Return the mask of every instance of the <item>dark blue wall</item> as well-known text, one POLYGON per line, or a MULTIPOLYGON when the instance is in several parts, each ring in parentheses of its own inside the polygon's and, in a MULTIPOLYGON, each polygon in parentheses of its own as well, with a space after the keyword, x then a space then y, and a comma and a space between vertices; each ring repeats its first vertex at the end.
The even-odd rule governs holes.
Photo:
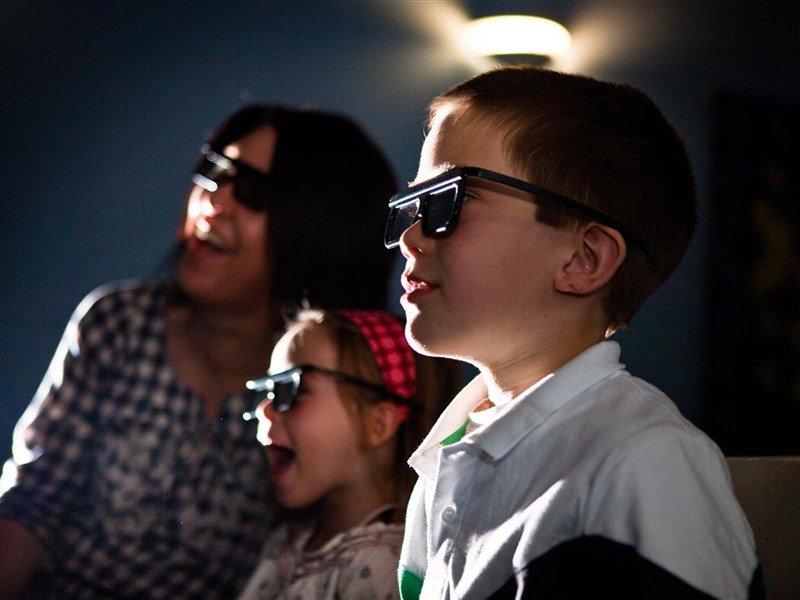
POLYGON ((709 102, 715 90, 736 90, 777 97, 798 96, 798 18, 792 4, 515 2, 418 3, 384 2, 155 3, 36 3, 0 2, 0 100, 3 140, 0 146, 0 294, 0 459, 7 457, 12 426, 36 388, 73 308, 85 293, 103 282, 148 275, 170 245, 191 166, 204 135, 235 107, 252 100, 308 105, 346 112, 361 122, 387 152, 401 181, 414 176, 427 100, 474 72, 450 50, 436 30, 454 9, 478 16, 494 12, 522 12, 555 17, 574 31, 585 60, 575 66, 581 72, 633 83, 652 95, 687 139, 696 171, 701 199, 701 230, 679 272, 654 296, 624 335, 624 359, 631 369, 665 389, 691 418, 701 414, 708 228, 709 102))

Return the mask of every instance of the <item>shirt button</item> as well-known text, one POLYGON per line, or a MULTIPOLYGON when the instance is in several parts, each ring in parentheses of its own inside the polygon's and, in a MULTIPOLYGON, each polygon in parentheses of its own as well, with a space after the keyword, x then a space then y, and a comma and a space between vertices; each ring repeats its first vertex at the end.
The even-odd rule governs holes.
POLYGON ((457 509, 451 505, 446 507, 442 511, 441 516, 442 520, 446 523, 452 523, 456 520, 457 516, 457 509))

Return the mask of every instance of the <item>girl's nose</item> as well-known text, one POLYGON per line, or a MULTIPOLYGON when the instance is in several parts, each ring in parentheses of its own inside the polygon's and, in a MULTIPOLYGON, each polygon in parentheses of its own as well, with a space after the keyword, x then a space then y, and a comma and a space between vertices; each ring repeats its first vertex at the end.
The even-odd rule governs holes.
POLYGON ((264 400, 256 407, 255 414, 258 421, 257 438, 260 443, 265 446, 270 445, 272 441, 270 434, 274 424, 275 416, 279 414, 271 408, 271 401, 264 400))

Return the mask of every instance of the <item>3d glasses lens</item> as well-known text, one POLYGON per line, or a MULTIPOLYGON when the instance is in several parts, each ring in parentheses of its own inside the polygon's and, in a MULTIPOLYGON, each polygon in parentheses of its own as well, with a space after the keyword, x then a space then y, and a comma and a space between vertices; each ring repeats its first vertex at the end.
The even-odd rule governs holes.
POLYGON ((273 408, 278 412, 284 412, 292 408, 300 388, 302 377, 302 372, 297 368, 287 372, 278 374, 268 380, 266 398, 271 401, 273 408))
POLYGON ((440 186, 429 189, 416 196, 411 196, 406 200, 401 199, 391 208, 384 241, 386 247, 391 248, 397 245, 403 232, 414 224, 418 219, 422 219, 422 231, 425 236, 432 237, 443 237, 449 233, 456 221, 460 204, 459 199, 463 183, 461 179, 454 181, 449 181, 440 186))
POLYGON ((220 185, 231 179, 236 173, 236 169, 234 163, 226 157, 210 150, 206 150, 201 161, 192 177, 192 182, 211 192, 216 192, 220 185))
POLYGON ((192 182, 212 193, 231 180, 234 186, 233 191, 235 198, 244 205, 254 210, 260 210, 266 206, 268 194, 267 190, 268 182, 268 176, 239 161, 227 157, 206 147, 203 151, 203 156, 192 177, 192 182))
MULTIPOLYGON (((275 411, 284 412, 292 408, 295 402, 302 383, 302 368, 295 368, 284 372, 248 381, 245 387, 258 396, 258 401, 267 400, 275 411)), ((245 419, 249 420, 251 413, 245 413, 245 419)))
POLYGON ((251 209, 256 210, 261 210, 266 206, 267 202, 268 194, 265 187, 259 178, 251 176, 249 173, 240 173, 234 179, 234 197, 241 203, 251 209))
POLYGON ((450 226, 454 221, 457 211, 457 201, 459 190, 459 182, 454 182, 441 189, 433 190, 427 194, 422 217, 423 221, 422 225, 424 234, 429 237, 439 237, 449 233, 450 226))
POLYGON ((418 218, 420 203, 420 198, 414 198, 405 203, 397 206, 391 209, 384 240, 385 246, 392 247, 398 243, 403 232, 414 224, 418 218))

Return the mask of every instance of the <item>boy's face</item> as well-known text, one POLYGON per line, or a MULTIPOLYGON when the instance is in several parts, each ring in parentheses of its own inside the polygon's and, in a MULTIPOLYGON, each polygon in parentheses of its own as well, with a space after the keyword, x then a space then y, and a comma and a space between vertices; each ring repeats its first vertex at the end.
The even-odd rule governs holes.
MULTIPOLYGON (((407 336, 414 347, 423 353, 455 357, 486 365, 500 365, 529 350, 531 343, 541 339, 545 328, 552 327, 558 294, 554 289, 553 278, 558 269, 569 257, 569 232, 549 227, 535 220, 536 206, 528 194, 482 180, 471 179, 456 229, 447 238, 435 239, 424 237, 419 221, 405 231, 400 240, 401 251, 407 262, 402 281, 407 292, 401 299, 407 318, 407 336)), ((480 122, 459 118, 450 107, 443 107, 437 113, 422 149, 416 183, 429 179, 455 166, 476 166, 525 179, 503 152, 501 134, 480 122)))

